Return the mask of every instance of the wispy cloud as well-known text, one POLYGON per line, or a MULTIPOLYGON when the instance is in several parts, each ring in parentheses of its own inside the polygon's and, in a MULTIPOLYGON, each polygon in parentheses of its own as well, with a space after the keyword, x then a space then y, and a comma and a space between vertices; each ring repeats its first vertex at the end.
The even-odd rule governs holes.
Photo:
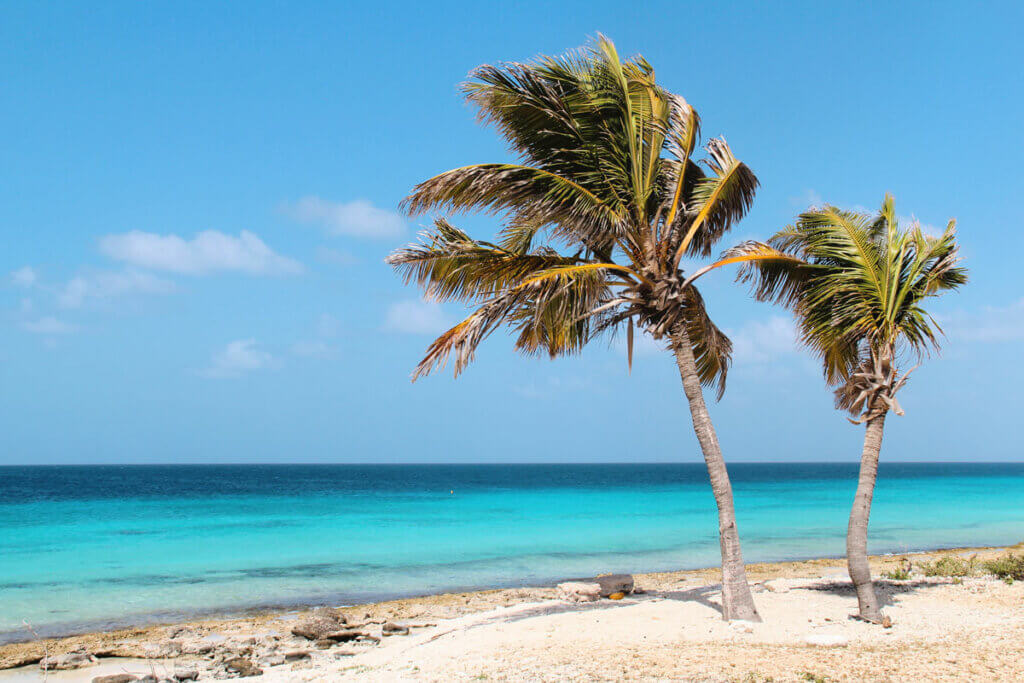
POLYGON ((184 274, 199 275, 222 271, 234 271, 257 275, 284 275, 301 273, 304 269, 299 262, 276 253, 255 234, 243 230, 237 237, 214 230, 201 232, 189 240, 173 234, 163 235, 138 231, 108 235, 100 239, 100 250, 110 258, 143 268, 184 274))
POLYGON ((31 288, 37 282, 38 278, 37 274, 31 266, 26 266, 12 272, 10 276, 12 283, 16 286, 24 288, 31 288))
POLYGON ((130 270, 116 272, 112 271, 100 271, 77 276, 68 281, 57 293, 57 303, 64 308, 79 308, 89 301, 107 299, 118 296, 136 294, 166 294, 175 291, 174 283, 147 273, 130 270))
POLYGON ((728 335, 733 343, 733 357, 736 362, 757 363, 771 362, 785 356, 795 354, 799 351, 795 326, 791 319, 774 315, 771 319, 760 321, 750 321, 734 331, 728 331, 728 335))
POLYGON ((403 333, 425 335, 438 334, 451 327, 452 322, 438 303, 419 300, 408 300, 394 303, 388 308, 384 326, 386 330, 403 333))
POLYGON ((959 311, 935 316, 940 325, 949 338, 978 342, 1003 342, 1024 340, 1024 297, 1006 306, 999 307, 987 306, 977 311, 959 311))
POLYGON ((271 365, 274 359, 270 353, 259 349, 256 339, 246 339, 231 342, 213 355, 210 366, 201 372, 202 375, 213 378, 235 378, 256 370, 265 368, 271 365))
POLYGON ((324 313, 318 317, 315 327, 316 339, 301 340, 292 345, 291 352, 295 355, 310 358, 317 358, 322 359, 335 357, 338 353, 336 346, 329 341, 339 334, 341 327, 340 321, 330 314, 324 313))
POLYGON ((78 327, 62 321, 52 316, 47 316, 32 321, 28 321, 21 323, 21 328, 31 333, 45 335, 65 335, 77 331, 78 327))
POLYGON ((390 238, 402 235, 405 231, 405 224, 401 216, 393 211, 376 207, 369 200, 359 199, 347 202, 334 202, 315 196, 306 196, 294 202, 287 202, 281 205, 282 212, 298 222, 320 225, 330 234, 372 238, 390 238))

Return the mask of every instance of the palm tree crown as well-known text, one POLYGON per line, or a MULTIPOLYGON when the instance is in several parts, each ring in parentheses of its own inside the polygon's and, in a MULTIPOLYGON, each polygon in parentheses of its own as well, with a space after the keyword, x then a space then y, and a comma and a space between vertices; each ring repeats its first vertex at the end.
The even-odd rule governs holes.
MULTIPOLYGON (((827 381, 836 387, 836 406, 862 416, 855 422, 864 422, 879 410, 892 410, 902 415, 894 394, 905 384, 909 371, 897 377, 899 361, 937 349, 940 328, 922 306, 926 299, 967 283, 967 270, 960 266, 953 219, 940 236, 928 236, 918 224, 901 231, 894 210, 892 197, 887 194, 879 212, 874 216, 827 206, 802 213, 794 225, 777 232, 767 244, 792 258, 751 261, 742 264, 739 278, 754 284, 756 297, 786 304, 797 314, 801 341, 821 357, 827 381)), ((763 250, 764 245, 749 242, 730 251, 734 257, 763 250)))
MULTIPOLYGON (((503 226, 495 243, 474 239, 442 218, 417 243, 395 252, 387 260, 409 280, 416 280, 433 299, 462 301, 475 307, 470 316, 435 340, 414 373, 414 380, 454 355, 456 375, 471 361, 479 342, 503 323, 517 332, 516 349, 526 353, 547 352, 551 357, 577 352, 597 334, 626 326, 631 359, 634 322, 658 337, 682 331, 692 346, 702 383, 723 389, 731 351, 729 339, 710 320, 699 292, 678 268, 682 256, 708 256, 719 239, 749 209, 758 181, 747 166, 735 158, 723 138, 708 140, 702 166, 693 159, 699 136, 699 117, 686 100, 657 86, 653 67, 641 57, 621 61, 612 42, 601 36, 592 47, 526 64, 508 63, 476 69, 462 89, 484 122, 494 125, 518 156, 520 162, 479 164, 450 170, 419 184, 402 205, 408 212, 480 210, 504 215, 503 226)), ((749 250, 743 259, 762 257, 749 250)))

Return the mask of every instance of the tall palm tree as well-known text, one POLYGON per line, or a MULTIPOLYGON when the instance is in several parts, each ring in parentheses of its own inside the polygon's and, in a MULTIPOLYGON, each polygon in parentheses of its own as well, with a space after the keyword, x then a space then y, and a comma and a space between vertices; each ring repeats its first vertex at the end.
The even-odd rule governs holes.
POLYGON ((418 184, 402 206, 411 216, 432 210, 501 213, 505 220, 495 243, 477 240, 440 218, 419 242, 394 252, 387 260, 409 281, 414 280, 435 300, 467 302, 475 308, 467 318, 434 340, 413 375, 414 381, 454 355, 455 376, 471 361, 479 342, 504 323, 517 333, 516 349, 527 354, 547 353, 551 358, 577 352, 596 335, 624 328, 631 365, 635 324, 664 341, 674 354, 718 508, 723 580, 723 616, 727 619, 759 620, 746 579, 735 518, 730 480, 702 392, 702 385, 715 385, 721 397, 730 360, 731 342, 710 320, 699 291, 679 268, 682 257, 709 256, 714 245, 749 209, 758 183, 750 168, 735 158, 723 138, 708 140, 703 168, 692 158, 699 138, 699 115, 684 99, 656 85, 653 67, 641 56, 622 61, 612 42, 600 36, 592 47, 530 62, 478 67, 463 88, 467 100, 478 108, 480 121, 494 125, 520 159, 518 163, 489 163, 455 168, 418 184))
POLYGON ((730 254, 738 258, 773 248, 792 258, 748 261, 740 266, 740 279, 754 284, 755 297, 788 305, 796 313, 801 341, 822 359, 826 381, 835 388, 835 407, 850 412, 853 424, 866 424, 857 489, 848 524, 847 553, 849 572, 857 593, 861 619, 886 625, 871 579, 867 550, 867 530, 886 416, 891 411, 904 415, 895 397, 917 365, 908 370, 905 365, 938 348, 939 327, 923 307, 926 299, 966 284, 967 272, 959 263, 954 219, 940 237, 927 236, 917 224, 901 231, 894 211, 892 196, 886 195, 879 213, 873 216, 827 206, 802 213, 795 224, 772 236, 767 245, 751 242, 735 248, 730 254))

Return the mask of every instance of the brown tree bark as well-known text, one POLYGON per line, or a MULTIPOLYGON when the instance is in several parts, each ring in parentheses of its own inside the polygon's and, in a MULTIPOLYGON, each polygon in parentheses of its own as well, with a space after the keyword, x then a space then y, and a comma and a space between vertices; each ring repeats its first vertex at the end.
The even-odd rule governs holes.
POLYGON ((694 428, 703 453, 718 510, 720 542, 722 561, 722 588, 723 618, 727 620, 738 620, 761 621, 748 584, 742 557, 735 515, 731 485, 719 443, 704 400, 703 393, 690 341, 685 329, 680 327, 673 331, 671 342, 686 395, 688 399, 694 428))
POLYGON ((888 620, 881 612, 881 608, 872 582, 867 550, 867 537, 870 512, 876 480, 886 412, 884 403, 876 400, 870 408, 883 411, 867 421, 857 488, 849 520, 847 539, 847 556, 849 573, 857 593, 860 617, 872 623, 887 624, 888 620))

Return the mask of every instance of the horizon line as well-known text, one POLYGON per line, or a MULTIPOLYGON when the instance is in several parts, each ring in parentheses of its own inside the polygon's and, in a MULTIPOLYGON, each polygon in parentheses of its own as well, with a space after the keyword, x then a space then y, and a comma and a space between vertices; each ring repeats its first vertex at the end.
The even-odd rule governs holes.
MULTIPOLYGON (((7 467, 104 467, 129 466, 133 467, 158 466, 207 466, 211 467, 222 466, 240 467, 245 466, 480 466, 537 465, 560 466, 605 465, 664 465, 668 466, 681 465, 703 465, 701 460, 674 462, 628 461, 533 462, 515 461, 491 462, 453 462, 449 461, 417 462, 107 462, 85 463, 40 463, 24 464, 16 463, 0 464, 0 468, 7 467)), ((1024 459, 1018 460, 903 460, 882 461, 878 464, 942 464, 981 465, 1024 464, 1024 459)), ((728 462, 727 465, 757 465, 858 464, 860 459, 845 460, 737 461, 728 462)))

